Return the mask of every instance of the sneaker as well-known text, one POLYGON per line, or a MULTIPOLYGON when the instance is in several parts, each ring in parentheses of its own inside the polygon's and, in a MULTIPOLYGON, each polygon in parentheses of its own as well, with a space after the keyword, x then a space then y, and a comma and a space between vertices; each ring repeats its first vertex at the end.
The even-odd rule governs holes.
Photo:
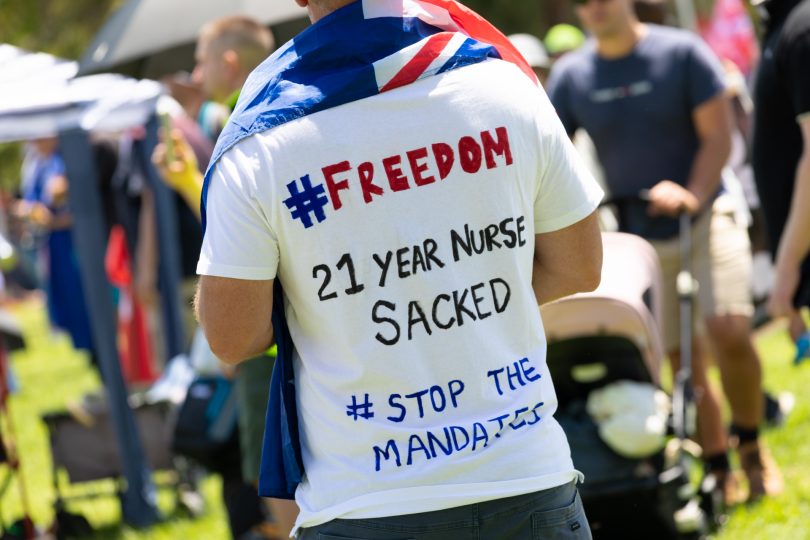
POLYGON ((765 496, 772 496, 782 493, 784 489, 784 481, 780 469, 770 454, 759 441, 742 444, 738 449, 741 467, 747 478, 749 486, 748 503, 755 502, 765 496))
POLYGON ((784 425, 787 417, 792 411, 795 406, 795 396, 789 392, 783 392, 775 396, 766 391, 764 394, 764 422, 767 427, 779 427, 784 425))
POLYGON ((810 331, 806 331, 801 334, 795 343, 796 347, 796 355, 794 359, 794 364, 797 365, 801 364, 804 360, 810 357, 810 331))

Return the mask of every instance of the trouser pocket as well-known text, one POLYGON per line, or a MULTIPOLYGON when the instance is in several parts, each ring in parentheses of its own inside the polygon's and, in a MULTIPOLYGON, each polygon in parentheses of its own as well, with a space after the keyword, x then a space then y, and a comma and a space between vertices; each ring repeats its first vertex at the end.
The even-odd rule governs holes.
POLYGON ((577 492, 572 502, 560 508, 532 513, 533 540, 590 540, 592 537, 579 494, 577 492))

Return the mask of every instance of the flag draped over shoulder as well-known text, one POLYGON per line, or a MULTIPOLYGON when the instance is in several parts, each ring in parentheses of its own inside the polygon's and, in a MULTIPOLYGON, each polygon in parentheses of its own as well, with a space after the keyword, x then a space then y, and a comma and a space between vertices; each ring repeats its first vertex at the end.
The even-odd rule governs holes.
MULTIPOLYGON (((254 134, 264 132, 299 118, 388 91, 455 69, 493 59, 513 62, 536 83, 534 72, 505 36, 479 15, 453 0, 358 0, 328 15, 283 46, 257 68, 248 78, 232 116, 219 138, 204 182, 201 205, 203 229, 206 225, 206 201, 212 172, 221 156, 240 141, 254 134)), ((281 284, 276 280, 273 314, 273 324, 278 350, 269 399, 259 489, 261 496, 291 499, 304 471, 299 440, 292 361, 293 345, 286 325, 281 284)))

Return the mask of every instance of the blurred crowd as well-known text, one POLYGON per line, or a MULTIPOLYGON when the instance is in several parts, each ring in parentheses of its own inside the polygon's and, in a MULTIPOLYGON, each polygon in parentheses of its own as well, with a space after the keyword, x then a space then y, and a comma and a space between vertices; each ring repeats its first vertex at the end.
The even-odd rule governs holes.
MULTIPOLYGON (((783 483, 779 468, 759 438, 765 424, 778 424, 789 407, 763 389, 762 362, 752 342, 752 329, 773 317, 788 317, 798 364, 810 351, 810 336, 800 310, 810 302, 810 275, 800 269, 810 247, 807 207, 810 178, 810 58, 793 55, 791 40, 810 40, 810 3, 796 0, 770 0, 761 5, 763 49, 758 42, 759 30, 742 0, 718 0, 693 31, 678 29, 673 5, 665 0, 573 0, 580 26, 560 24, 542 37, 519 33, 510 37, 540 78, 563 124, 591 170, 610 195, 602 215, 604 228, 637 234, 652 242, 661 261, 665 292, 662 338, 675 369, 683 352, 680 340, 677 286, 680 264, 678 215, 691 214, 692 268, 700 285, 695 311, 697 332, 690 346, 698 411, 698 436, 706 467, 729 505, 781 492, 783 483), (747 490, 742 490, 732 470, 730 452, 737 451, 747 490), (707 370, 713 362, 720 370, 723 395, 708 382, 707 370), (726 426, 721 413, 723 398, 731 408, 731 426, 726 426)), ((200 32, 194 72, 174 74, 163 81, 169 97, 160 104, 163 128, 151 164, 138 159, 134 149, 145 134, 139 130, 92 141, 110 236, 105 263, 118 310, 119 352, 127 382, 142 389, 155 381, 168 362, 163 351, 155 203, 144 167, 155 166, 172 191, 180 239, 187 344, 191 351, 196 326, 191 304, 201 237, 199 204, 204 170, 247 76, 276 47, 270 31, 250 19, 233 17, 212 22, 200 32)), ((15 253, 0 246, 7 295, 44 290, 51 325, 67 332, 75 345, 98 367, 71 230, 72 218, 65 164, 55 136, 27 144, 18 197, 7 203, 1 231, 15 253)), ((268 384, 275 354, 272 350, 232 370, 203 359, 192 367, 199 373, 213 373, 232 382, 238 405, 237 445, 215 471, 223 476, 223 496, 234 538, 273 538, 281 536, 272 522, 285 520, 290 507, 265 505, 256 495, 268 384)))

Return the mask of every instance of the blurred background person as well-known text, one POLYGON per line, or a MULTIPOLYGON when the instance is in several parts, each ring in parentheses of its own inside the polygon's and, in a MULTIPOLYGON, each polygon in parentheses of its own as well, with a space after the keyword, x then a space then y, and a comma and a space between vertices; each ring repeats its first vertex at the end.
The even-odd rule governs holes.
POLYGON ((555 61, 568 52, 575 50, 584 44, 586 40, 584 33, 577 27, 569 24, 561 23, 551 27, 546 34, 543 41, 547 52, 553 61, 555 61))
POLYGON ((526 60, 532 68, 543 86, 544 86, 552 64, 550 58, 542 42, 536 37, 530 34, 521 33, 508 36, 508 38, 526 60))
POLYGON ((36 254, 42 284, 46 293, 49 319, 53 326, 68 333, 76 349, 87 351, 94 365, 98 366, 94 352, 89 318, 71 232, 72 218, 68 202, 68 181, 65 170, 65 163, 58 150, 58 140, 55 136, 33 141, 30 145, 23 164, 21 178, 21 199, 14 208, 15 216, 23 221, 30 235, 34 240, 33 246, 36 254))
MULTIPOLYGON (((214 137, 218 136, 227 118, 220 114, 211 116, 212 107, 205 104, 207 100, 224 105, 230 112, 236 104, 242 87, 249 73, 266 58, 274 48, 274 40, 270 31, 251 19, 236 16, 217 20, 210 23, 201 30, 196 49, 196 65, 190 80, 200 88, 205 99, 197 112, 198 125, 214 137), (211 117, 223 119, 222 125, 212 125, 211 117)), ((242 478, 258 501, 257 488, 269 387, 275 354, 272 350, 240 365, 235 372, 235 386, 237 395, 242 478)), ((202 190, 203 172, 209 159, 199 160, 183 131, 176 129, 165 135, 172 138, 171 144, 162 143, 156 150, 153 159, 165 181, 181 196, 198 217, 202 190)), ((273 505, 273 517, 285 525, 290 520, 290 530, 294 519, 290 519, 287 512, 295 513, 294 504, 273 505)))
POLYGON ((753 164, 769 235, 770 245, 776 261, 775 285, 768 304, 772 316, 790 316, 790 335, 797 342, 796 361, 800 361, 810 351, 810 337, 799 311, 810 304, 810 261, 807 257, 810 246, 810 138, 810 0, 768 0, 761 3, 769 16, 763 46, 763 54, 755 85, 755 114, 753 146, 753 164))
MULTIPOLYGON (((596 39, 559 61, 552 71, 548 86, 550 97, 570 135, 582 126, 593 137, 612 197, 622 201, 618 208, 620 229, 651 240, 660 257, 664 274, 664 341, 676 371, 680 359, 678 302, 675 282, 680 266, 677 216, 684 210, 693 215, 693 250, 694 272, 700 285, 698 302, 712 340, 740 442, 738 450, 748 480, 750 500, 781 490, 781 478, 774 464, 762 453, 758 435, 763 411, 760 362, 750 338, 750 318, 753 312, 748 285, 751 265, 737 255, 749 249, 747 232, 736 225, 726 199, 717 197, 731 145, 731 117, 725 91, 723 71, 716 58, 696 36, 684 31, 639 23, 632 0, 577 0, 577 14, 596 39), (639 200, 639 195, 649 189, 649 202, 639 200)), ((693 378, 697 396, 700 440, 709 474, 718 479, 727 503, 735 503, 739 496, 727 453, 728 443, 717 397, 707 379, 707 359, 698 336, 692 344, 693 378)))

